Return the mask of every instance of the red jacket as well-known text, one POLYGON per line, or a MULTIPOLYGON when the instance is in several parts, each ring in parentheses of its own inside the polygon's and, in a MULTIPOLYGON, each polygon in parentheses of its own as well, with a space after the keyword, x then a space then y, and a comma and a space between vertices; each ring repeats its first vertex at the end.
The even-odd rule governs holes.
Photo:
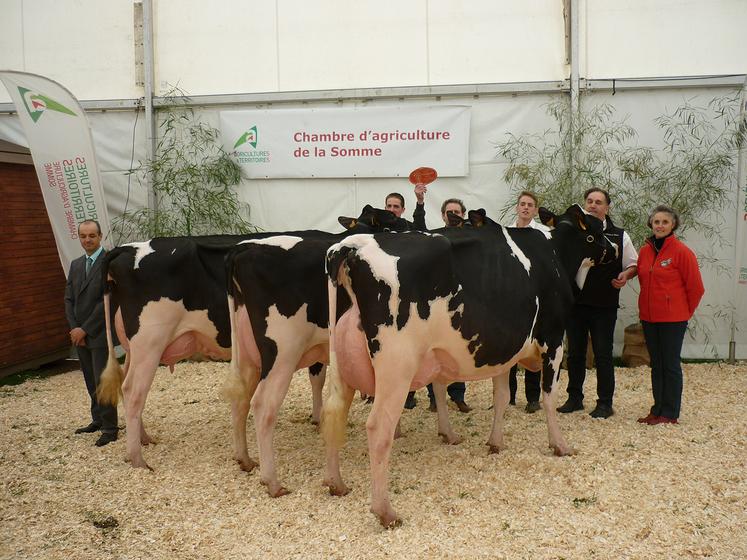
POLYGON ((704 288, 695 254, 683 243, 671 234, 666 238, 660 252, 657 254, 650 238, 640 251, 638 259, 638 274, 640 286, 639 303, 638 301, 640 319, 649 322, 673 322, 688 321, 692 316, 704 293, 704 288))

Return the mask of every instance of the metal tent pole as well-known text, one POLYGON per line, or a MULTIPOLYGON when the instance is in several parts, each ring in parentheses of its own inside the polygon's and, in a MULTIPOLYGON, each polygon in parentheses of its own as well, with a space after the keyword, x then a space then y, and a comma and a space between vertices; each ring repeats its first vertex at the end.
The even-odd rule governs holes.
MULTIPOLYGON (((156 151, 156 122, 154 108, 154 63, 153 4, 152 0, 143 0, 143 35, 144 61, 144 88, 146 139, 146 155, 147 161, 153 161, 156 151)), ((148 208, 152 211, 156 210, 158 203, 152 184, 152 177, 148 176, 145 181, 148 194, 148 208)))
MULTIPOLYGON (((735 229, 735 259, 734 298, 731 321, 731 334, 729 344, 729 354, 728 359, 729 363, 736 363, 736 318, 737 306, 741 299, 740 288, 743 292, 745 287, 740 287, 740 276, 741 270, 747 263, 742 262, 745 249, 744 245, 747 241, 740 240, 740 235, 744 235, 739 226, 741 220, 744 220, 747 215, 747 181, 747 148, 740 146, 737 163, 737 201, 735 229)), ((740 102, 739 127, 744 126, 747 121, 747 79, 746 77, 742 87, 740 102)))

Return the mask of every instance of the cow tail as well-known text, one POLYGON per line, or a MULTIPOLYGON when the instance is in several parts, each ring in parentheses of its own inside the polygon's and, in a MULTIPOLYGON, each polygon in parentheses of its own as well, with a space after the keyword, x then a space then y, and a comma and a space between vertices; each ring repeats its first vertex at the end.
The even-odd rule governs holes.
POLYGON ((221 391, 223 398, 232 403, 237 402, 247 394, 247 389, 244 381, 239 371, 238 363, 238 356, 239 348, 237 336, 237 319, 236 315, 238 300, 242 299, 234 279, 235 260, 239 249, 235 248, 230 251, 225 260, 226 286, 229 318, 231 329, 231 359, 229 367, 229 371, 221 391))
POLYGON ((115 406, 118 404, 120 392, 124 377, 123 371, 116 357, 113 341, 110 305, 111 294, 107 288, 104 299, 105 326, 108 351, 108 358, 106 366, 101 376, 99 384, 96 390, 96 394, 98 402, 115 406))
POLYGON ((231 360, 229 366, 229 371, 221 391, 223 398, 230 402, 236 402, 242 398, 247 392, 244 381, 239 372, 238 363, 238 354, 239 350, 238 346, 236 320, 236 308, 233 296, 229 294, 228 296, 229 316, 231 328, 231 360))
POLYGON ((338 274, 341 269, 340 251, 334 246, 328 251, 326 264, 328 279, 329 334, 330 367, 328 369, 328 395, 324 403, 322 410, 320 430, 327 447, 340 449, 346 442, 347 415, 348 411, 343 395, 343 382, 339 371, 335 348, 335 338, 338 274))

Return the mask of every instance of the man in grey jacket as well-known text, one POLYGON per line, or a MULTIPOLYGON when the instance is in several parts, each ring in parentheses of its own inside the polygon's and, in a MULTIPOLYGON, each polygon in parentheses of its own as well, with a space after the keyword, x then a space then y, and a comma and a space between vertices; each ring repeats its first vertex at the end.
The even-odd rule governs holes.
POLYGON ((99 223, 94 220, 87 220, 79 224, 78 229, 79 240, 86 254, 72 261, 69 271, 65 293, 65 311, 70 330, 70 338, 77 351, 86 386, 91 400, 91 424, 74 430, 76 434, 102 432, 95 445, 100 447, 117 440, 117 411, 115 406, 98 404, 95 392, 108 357, 103 302, 104 280, 101 273, 101 266, 105 251, 101 245, 102 235, 99 223))

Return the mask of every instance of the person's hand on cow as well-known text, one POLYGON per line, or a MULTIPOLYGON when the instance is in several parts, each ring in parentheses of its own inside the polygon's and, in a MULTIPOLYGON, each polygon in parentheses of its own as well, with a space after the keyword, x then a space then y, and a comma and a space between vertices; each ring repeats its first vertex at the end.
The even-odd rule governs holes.
POLYGON ((70 337, 71 341, 74 346, 85 346, 85 341, 86 333, 81 327, 75 327, 70 332, 70 337))
POLYGON ((423 183, 417 183, 414 190, 418 205, 424 203, 424 197, 427 190, 427 185, 423 183))

